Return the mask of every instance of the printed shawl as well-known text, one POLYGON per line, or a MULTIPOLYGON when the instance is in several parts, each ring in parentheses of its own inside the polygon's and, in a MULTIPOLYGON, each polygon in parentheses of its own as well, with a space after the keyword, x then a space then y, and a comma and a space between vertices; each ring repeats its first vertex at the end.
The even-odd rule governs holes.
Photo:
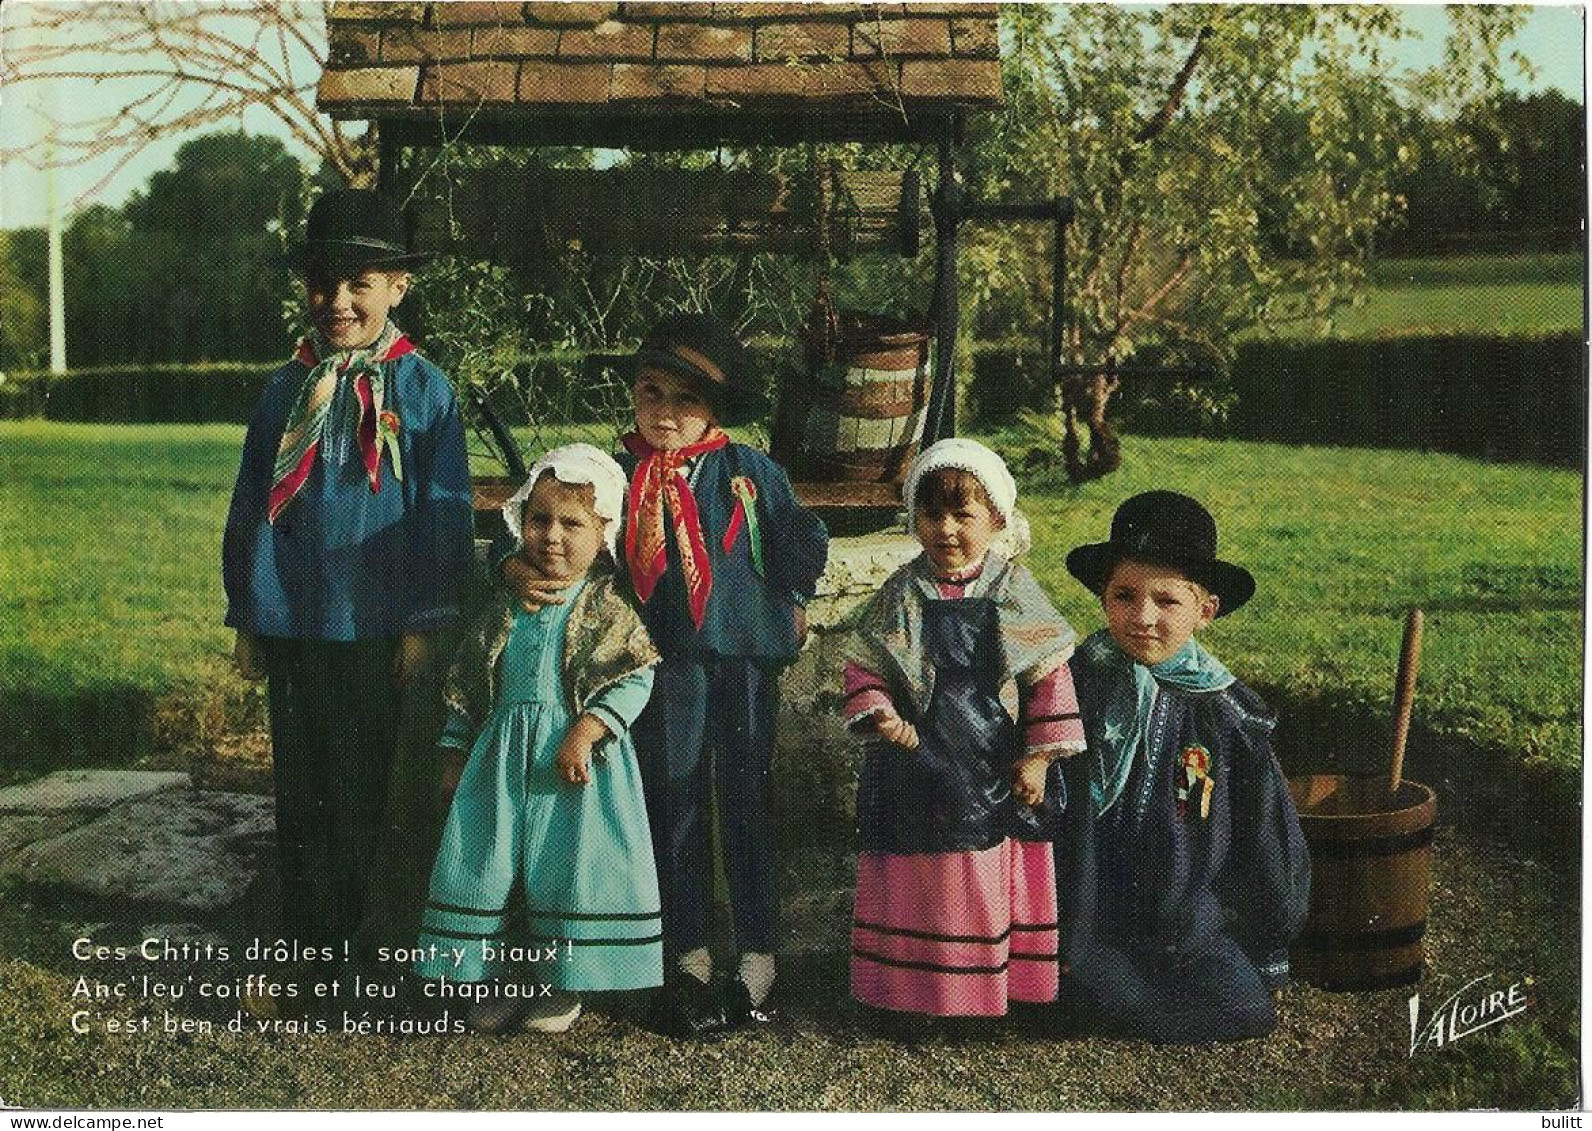
MULTIPOLYGON (((1026 568, 990 551, 979 576, 966 587, 965 598, 985 597, 997 605, 1002 662, 1000 699, 1014 721, 1019 715, 1018 685, 1030 686, 1055 671, 1070 658, 1077 636, 1026 568)), ((859 613, 851 660, 883 676, 893 689, 906 692, 916 717, 923 717, 933 694, 935 672, 923 646, 923 603, 941 599, 927 555, 920 555, 895 572, 859 613)))
POLYGON ((323 337, 313 330, 301 341, 295 358, 309 370, 301 386, 278 448, 269 498, 268 518, 273 524, 308 479, 318 453, 327 448, 343 429, 353 433, 373 493, 379 491, 379 462, 383 448, 389 451, 395 478, 403 480, 397 433, 401 426, 395 414, 384 408, 385 374, 382 364, 414 351, 413 345, 397 326, 388 321, 376 341, 364 349, 338 351, 329 349, 323 337), (339 379, 351 380, 354 394, 344 421, 330 418, 339 379))
MULTIPOLYGON (((612 572, 596 566, 572 604, 566 625, 562 665, 563 684, 572 715, 578 715, 596 694, 608 686, 657 662, 660 656, 634 608, 621 595, 612 572)), ((444 697, 447 707, 469 719, 472 733, 479 732, 491 710, 498 691, 499 663, 513 624, 516 601, 510 593, 496 589, 459 648, 445 684, 444 697)))
POLYGON ((696 456, 725 447, 730 442, 726 433, 714 427, 698 443, 676 450, 659 451, 634 431, 622 437, 620 442, 639 459, 630 486, 626 527, 626 557, 636 596, 646 604, 667 568, 665 522, 672 523, 690 611, 697 629, 702 627, 713 580, 698 505, 682 470, 685 463, 696 456))

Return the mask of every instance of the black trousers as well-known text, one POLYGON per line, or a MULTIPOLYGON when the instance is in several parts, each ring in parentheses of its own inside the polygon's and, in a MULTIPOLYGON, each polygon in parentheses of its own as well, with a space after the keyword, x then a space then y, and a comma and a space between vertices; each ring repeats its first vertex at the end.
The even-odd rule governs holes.
POLYGON ((393 677, 396 637, 348 642, 272 639, 265 641, 284 936, 312 945, 336 945, 353 938, 359 928, 386 805, 399 728, 400 694, 393 677))
POLYGON ((777 670, 747 659, 695 660, 676 658, 659 663, 650 701, 632 729, 643 780, 661 890, 666 947, 671 958, 710 942, 715 868, 710 851, 709 817, 716 785, 723 870, 729 887, 737 947, 743 952, 772 952, 776 946, 778 887, 770 798, 771 766, 777 705, 777 670))

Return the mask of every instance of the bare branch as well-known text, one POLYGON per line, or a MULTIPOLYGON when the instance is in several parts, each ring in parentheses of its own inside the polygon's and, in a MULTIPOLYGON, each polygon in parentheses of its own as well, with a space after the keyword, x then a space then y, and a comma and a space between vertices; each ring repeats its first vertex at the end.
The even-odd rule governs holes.
POLYGON ((1114 280, 1114 295, 1113 312, 1116 318, 1116 327, 1112 334, 1113 338, 1120 337, 1125 331, 1127 319, 1123 312, 1126 277, 1141 244, 1143 233, 1142 223, 1140 217, 1134 217, 1129 230, 1125 247, 1118 265, 1114 280))
POLYGON ((1202 27, 1184 63, 1172 84, 1161 108, 1141 129, 1135 139, 1135 144, 1143 144, 1152 140, 1165 130, 1180 106, 1188 84, 1197 65, 1205 43, 1213 29, 1209 24, 1202 27))
POLYGON ((1125 335, 1132 326, 1150 316, 1163 301, 1188 277, 1193 265, 1193 252, 1185 250, 1174 268, 1160 286, 1135 310, 1127 314, 1118 324, 1117 336, 1125 335))
MULTIPOLYGON (((126 87, 125 103, 115 111, 75 120, 49 119, 54 160, 65 167, 115 157, 111 169, 90 192, 116 175, 134 155, 159 138, 240 119, 251 106, 273 113, 295 141, 352 179, 371 163, 362 140, 319 113, 314 105, 315 75, 304 76, 304 59, 317 63, 324 55, 324 4, 282 4, 264 0, 208 0, 203 4, 149 0, 138 4, 98 1, 31 8, 28 43, 0 53, 0 84, 9 87, 27 83, 118 83, 126 87)), ((27 145, 0 146, 0 156, 37 164, 27 145)))

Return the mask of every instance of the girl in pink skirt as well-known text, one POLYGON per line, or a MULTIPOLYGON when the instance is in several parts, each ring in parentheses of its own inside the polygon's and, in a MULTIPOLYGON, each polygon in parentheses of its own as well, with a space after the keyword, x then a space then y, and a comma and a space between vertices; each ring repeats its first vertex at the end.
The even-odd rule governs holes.
POLYGON ((859 861, 852 945, 852 992, 860 1002, 885 1010, 940 1017, 1005 1015, 1009 1001, 1045 1003, 1058 995, 1056 881, 1051 847, 1060 776, 1046 774, 1052 760, 1084 749, 1084 735, 1067 663, 1077 637, 1026 570, 989 547, 1013 520, 1016 486, 1000 456, 972 440, 950 439, 933 444, 912 464, 904 489, 909 522, 925 551, 894 574, 863 610, 845 674, 845 720, 867 743, 858 792, 859 861))

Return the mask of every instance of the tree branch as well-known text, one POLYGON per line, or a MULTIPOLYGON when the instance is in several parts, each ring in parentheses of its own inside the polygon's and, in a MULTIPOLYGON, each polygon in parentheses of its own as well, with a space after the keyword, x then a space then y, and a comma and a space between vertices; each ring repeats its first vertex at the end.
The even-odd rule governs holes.
POLYGON ((1136 145, 1145 144, 1161 134, 1172 120, 1181 104, 1188 84, 1197 65, 1206 41, 1213 31, 1210 24, 1202 26, 1184 63, 1169 89, 1162 107, 1141 129, 1134 139, 1136 145))
MULTIPOLYGON (((49 120, 54 160, 63 165, 80 165, 126 149, 90 192, 96 191, 125 167, 131 157, 156 139, 236 119, 251 105, 272 112, 293 139, 352 180, 368 162, 357 139, 318 113, 314 104, 315 77, 300 80, 294 53, 317 59, 324 53, 324 20, 313 5, 247 0, 209 0, 202 4, 149 1, 138 4, 95 2, 30 9, 32 44, 0 54, 0 86, 30 82, 126 82, 130 87, 125 104, 113 112, 76 121, 49 120)), ((30 159, 32 146, 0 146, 7 159, 30 159)))
POLYGON ((1146 319, 1187 277, 1193 265, 1193 253, 1185 250, 1177 265, 1162 284, 1135 310, 1127 314, 1119 323, 1116 334, 1120 338, 1135 324, 1146 319))

